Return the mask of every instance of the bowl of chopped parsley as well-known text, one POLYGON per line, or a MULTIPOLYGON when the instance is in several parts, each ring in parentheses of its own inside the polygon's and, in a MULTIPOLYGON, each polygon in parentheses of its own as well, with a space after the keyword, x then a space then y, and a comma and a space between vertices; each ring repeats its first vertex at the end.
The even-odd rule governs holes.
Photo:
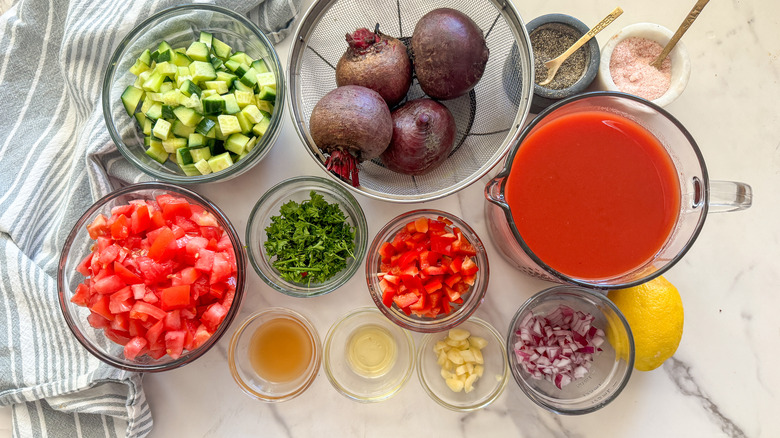
POLYGON ((260 277, 275 290, 294 297, 313 297, 329 293, 343 285, 354 275, 366 254, 368 229, 364 213, 354 196, 335 182, 318 177, 302 176, 286 180, 272 187, 258 200, 249 217, 246 233, 247 252, 252 265, 260 277))

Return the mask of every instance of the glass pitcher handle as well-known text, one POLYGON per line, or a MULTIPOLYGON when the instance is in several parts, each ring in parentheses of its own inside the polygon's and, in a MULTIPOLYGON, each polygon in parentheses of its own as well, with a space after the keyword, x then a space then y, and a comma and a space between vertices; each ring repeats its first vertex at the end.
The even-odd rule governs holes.
POLYGON ((506 177, 496 177, 488 182, 485 188, 485 195, 486 199, 495 204, 505 209, 509 208, 507 204, 501 187, 506 177))
POLYGON ((752 205, 752 189, 750 185, 740 182, 711 180, 709 185, 710 197, 708 211, 714 213, 736 211, 747 209, 752 205))

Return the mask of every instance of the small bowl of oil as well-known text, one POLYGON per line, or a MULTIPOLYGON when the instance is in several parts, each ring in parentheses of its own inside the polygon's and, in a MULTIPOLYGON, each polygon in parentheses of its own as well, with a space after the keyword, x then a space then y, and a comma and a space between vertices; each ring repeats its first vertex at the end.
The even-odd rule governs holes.
POLYGON ((302 394, 313 382, 320 367, 321 355, 321 343, 316 330, 306 317, 290 309, 274 307, 257 312, 250 316, 233 335, 229 349, 229 364, 232 376, 241 389, 251 397, 264 402, 280 402, 289 400, 302 394))
POLYGON ((366 403, 383 401, 395 395, 408 381, 414 370, 414 343, 409 332, 392 323, 374 307, 362 307, 351 311, 344 315, 332 325, 326 336, 323 355, 323 363, 326 374, 333 387, 341 394, 353 400, 366 403))

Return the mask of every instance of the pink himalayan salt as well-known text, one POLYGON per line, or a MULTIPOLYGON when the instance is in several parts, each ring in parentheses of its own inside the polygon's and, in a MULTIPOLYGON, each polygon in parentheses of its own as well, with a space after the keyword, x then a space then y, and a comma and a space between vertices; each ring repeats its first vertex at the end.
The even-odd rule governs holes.
POLYGON ((650 100, 658 99, 668 90, 671 84, 671 61, 669 56, 663 62, 660 70, 650 65, 661 52, 663 48, 659 43, 645 38, 637 37, 631 37, 623 40, 615 46, 610 59, 610 73, 615 84, 619 90, 631 94, 650 100))

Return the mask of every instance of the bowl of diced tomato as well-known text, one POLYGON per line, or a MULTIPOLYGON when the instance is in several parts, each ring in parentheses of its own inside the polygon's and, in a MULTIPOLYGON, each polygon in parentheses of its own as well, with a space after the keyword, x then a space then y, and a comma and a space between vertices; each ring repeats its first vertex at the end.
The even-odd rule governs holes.
POLYGON ((371 297, 381 312, 392 321, 403 328, 419 332, 430 333, 448 330, 468 319, 476 310, 484 298, 488 286, 489 274, 488 258, 484 247, 476 232, 466 223, 455 215, 437 210, 415 210, 400 215, 389 222, 378 232, 368 251, 366 266, 366 278, 371 297))
POLYGON ((119 189, 101 198, 82 215, 68 236, 61 254, 58 270, 59 301, 66 323, 82 345, 96 357, 113 366, 129 371, 152 372, 169 370, 189 363, 207 352, 226 331, 239 310, 243 295, 245 281, 246 257, 238 235, 225 214, 211 202, 194 192, 168 183, 141 183, 119 189))

